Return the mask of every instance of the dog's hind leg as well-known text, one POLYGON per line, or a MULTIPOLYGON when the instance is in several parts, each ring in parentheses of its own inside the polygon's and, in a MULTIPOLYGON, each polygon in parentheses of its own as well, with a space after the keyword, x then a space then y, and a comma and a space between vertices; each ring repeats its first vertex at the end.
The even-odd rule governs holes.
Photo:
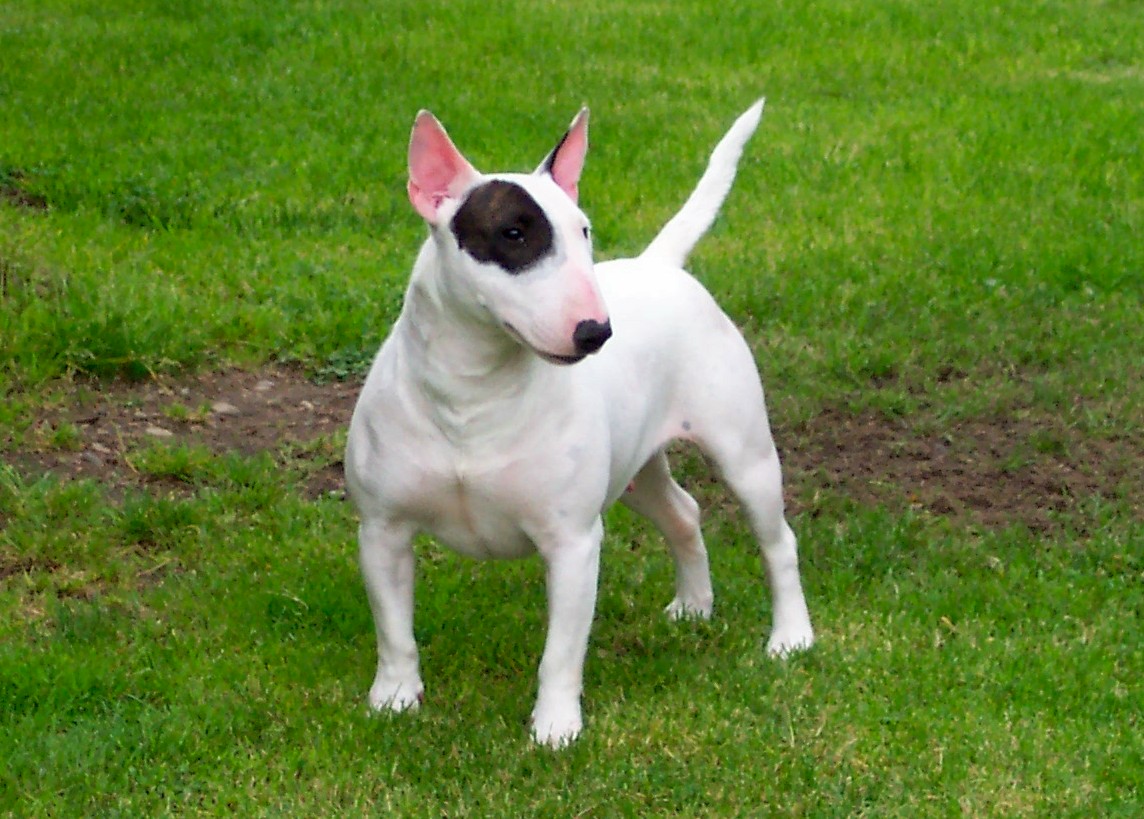
POLYGON ((697 443, 717 464, 725 480, 743 505, 759 543, 773 598, 773 626, 767 649, 771 654, 782 655, 811 646, 814 636, 800 578, 796 538, 785 519, 780 461, 772 439, 760 390, 757 397, 739 396, 740 402, 722 402, 714 417, 708 417, 696 438, 697 443))
POLYGON ((712 614, 713 598, 707 552, 701 535, 699 507, 695 500, 673 480, 665 453, 661 449, 648 461, 636 476, 622 500, 625 505, 649 519, 662 534, 671 552, 675 566, 675 596, 665 611, 672 620, 692 616, 707 618, 712 614))

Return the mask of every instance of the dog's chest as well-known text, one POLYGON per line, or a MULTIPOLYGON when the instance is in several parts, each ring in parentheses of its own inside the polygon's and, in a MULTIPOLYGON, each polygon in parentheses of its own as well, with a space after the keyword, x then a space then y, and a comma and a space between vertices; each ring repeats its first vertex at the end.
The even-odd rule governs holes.
POLYGON ((424 490, 411 500, 411 509, 423 528, 454 550, 473 558, 518 558, 532 554, 536 548, 525 530, 528 521, 535 520, 542 512, 527 494, 522 495, 516 488, 517 477, 507 471, 493 471, 456 465, 447 472, 430 477, 424 490))

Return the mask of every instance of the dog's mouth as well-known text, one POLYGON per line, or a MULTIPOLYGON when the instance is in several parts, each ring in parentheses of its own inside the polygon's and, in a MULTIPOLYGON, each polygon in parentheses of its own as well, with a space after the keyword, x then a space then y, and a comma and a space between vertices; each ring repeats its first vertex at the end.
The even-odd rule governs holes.
POLYGON ((560 365, 569 365, 577 363, 584 359, 586 355, 563 356, 545 353, 536 351, 539 356, 548 362, 560 365))
POLYGON ((542 359, 550 363, 562 366, 575 364, 583 360, 587 354, 567 355, 561 355, 550 353, 540 350, 528 343, 518 331, 509 322, 503 322, 503 325, 511 336, 542 359))

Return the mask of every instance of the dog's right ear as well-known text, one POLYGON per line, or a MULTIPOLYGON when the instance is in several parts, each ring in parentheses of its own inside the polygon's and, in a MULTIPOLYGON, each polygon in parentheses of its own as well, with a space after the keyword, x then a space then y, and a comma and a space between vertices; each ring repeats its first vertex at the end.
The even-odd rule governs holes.
POLYGON ((479 173, 458 151, 437 119, 428 111, 422 109, 417 116, 412 131, 409 148, 409 179, 407 188, 410 200, 416 211, 428 222, 435 225, 440 207, 446 199, 458 198, 479 173))

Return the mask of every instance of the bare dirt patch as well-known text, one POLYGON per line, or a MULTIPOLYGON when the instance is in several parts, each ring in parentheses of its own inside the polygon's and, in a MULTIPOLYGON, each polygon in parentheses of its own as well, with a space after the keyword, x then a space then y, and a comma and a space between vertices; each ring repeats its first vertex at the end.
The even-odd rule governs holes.
MULTIPOLYGON (((277 454, 324 438, 333 439, 347 427, 360 385, 342 382, 316 384, 295 369, 283 368, 254 373, 234 370, 172 380, 159 378, 141 383, 76 383, 73 402, 60 410, 46 410, 28 438, 35 443, 7 451, 6 458, 26 474, 51 473, 62 479, 91 478, 117 488, 148 483, 149 479, 133 468, 130 453, 155 444, 201 446, 217 453, 233 452, 248 455, 269 451, 277 454)), ((314 495, 342 490, 341 462, 336 458, 323 460, 308 476, 307 492, 314 495)))
MULTIPOLYGON (((1049 415, 1024 412, 1007 417, 978 418, 942 426, 931 417, 890 418, 871 412, 856 415, 834 407, 801 425, 774 430, 782 449, 791 510, 813 513, 823 492, 846 496, 860 503, 919 510, 991 529, 1020 523, 1038 532, 1058 528, 1060 519, 1094 497, 1130 499, 1134 515, 1144 519, 1142 480, 1138 466, 1144 456, 1142 438, 1099 439, 1085 436, 1049 415)), ((314 383, 298 370, 283 368, 259 372, 227 371, 171 381, 159 379, 140 384, 112 383, 76 384, 74 401, 55 411, 47 410, 27 439, 39 443, 9 448, 3 456, 25 474, 53 473, 60 478, 93 478, 114 487, 146 485, 151 479, 134 471, 129 453, 156 443, 199 445, 216 452, 292 452, 291 457, 317 460, 307 472, 305 491, 310 497, 342 493, 342 464, 328 446, 312 453, 305 446, 319 439, 337 440, 348 424, 360 385, 356 382, 314 383), (60 428, 68 432, 60 446, 60 428)))
MULTIPOLYGON (((926 418, 889 418, 873 412, 855 416, 832 408, 780 440, 789 481, 811 492, 827 487, 863 503, 905 506, 995 529, 1018 524, 1043 532, 1057 528, 1062 513, 1070 513, 1092 498, 1130 498, 1135 517, 1144 519, 1144 484, 1139 466, 1144 453, 1144 440, 1137 438, 1095 438, 1063 425, 1057 417, 1027 413, 964 420, 942 428, 926 418)), ((806 504, 805 493, 795 503, 806 504)))
POLYGON ((5 172, 0 169, 0 201, 19 208, 42 211, 48 208, 48 201, 41 195, 28 191, 25 186, 27 174, 19 169, 12 169, 5 172))

